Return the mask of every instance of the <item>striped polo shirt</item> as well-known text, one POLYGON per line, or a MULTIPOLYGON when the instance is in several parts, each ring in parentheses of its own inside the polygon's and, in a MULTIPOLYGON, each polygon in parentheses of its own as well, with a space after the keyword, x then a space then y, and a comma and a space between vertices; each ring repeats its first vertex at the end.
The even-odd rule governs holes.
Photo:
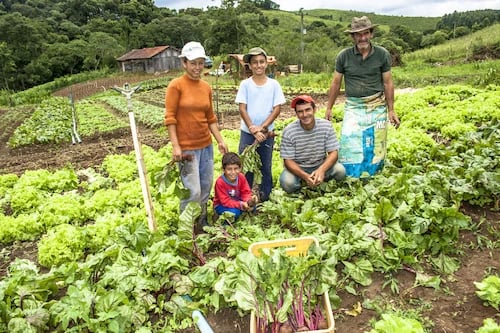
POLYGON ((311 130, 303 130, 298 119, 291 123, 284 129, 281 140, 280 153, 280 157, 284 159, 289 159, 294 161, 302 168, 315 168, 320 166, 326 158, 326 153, 338 150, 340 146, 333 128, 330 122, 325 119, 315 118, 315 127, 311 130))

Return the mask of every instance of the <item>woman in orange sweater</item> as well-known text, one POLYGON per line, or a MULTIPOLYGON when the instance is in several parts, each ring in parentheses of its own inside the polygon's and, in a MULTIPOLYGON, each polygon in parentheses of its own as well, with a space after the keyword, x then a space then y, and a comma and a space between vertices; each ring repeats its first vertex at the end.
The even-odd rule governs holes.
POLYGON ((206 57, 204 47, 199 42, 188 42, 183 48, 180 57, 185 74, 171 81, 166 90, 165 104, 166 108, 165 117, 165 125, 167 126, 169 138, 173 148, 172 153, 173 159, 179 163, 181 178, 184 185, 190 192, 189 199, 181 199, 180 209, 181 213, 189 202, 199 202, 202 212, 199 221, 200 227, 207 225, 207 204, 213 182, 213 157, 212 134, 217 141, 219 151, 223 154, 229 151, 220 133, 213 108, 212 97, 212 90, 209 84, 201 79, 206 57))

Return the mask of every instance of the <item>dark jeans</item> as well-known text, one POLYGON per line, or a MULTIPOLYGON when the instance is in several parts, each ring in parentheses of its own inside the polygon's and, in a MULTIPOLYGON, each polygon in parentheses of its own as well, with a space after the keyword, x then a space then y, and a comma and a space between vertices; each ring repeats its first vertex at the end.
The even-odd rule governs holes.
MULTIPOLYGON (((262 165, 261 169, 262 177, 262 182, 259 187, 260 195, 260 201, 267 201, 271 192, 273 186, 272 171, 272 156, 274 144, 274 137, 267 139, 260 143, 256 151, 260 157, 262 165)), ((255 142, 255 137, 251 134, 240 130, 239 154, 241 154, 245 148, 255 142)), ((245 175, 248 182, 251 188, 253 187, 254 176, 252 172, 247 172, 245 175)))

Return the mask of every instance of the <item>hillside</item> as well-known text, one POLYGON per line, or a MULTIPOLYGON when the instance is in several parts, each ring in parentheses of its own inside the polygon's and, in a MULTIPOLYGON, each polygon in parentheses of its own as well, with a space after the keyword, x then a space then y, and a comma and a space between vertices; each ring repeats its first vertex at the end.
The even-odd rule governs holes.
MULTIPOLYGON (((373 22, 381 25, 376 29, 374 42, 380 43, 385 39, 393 40, 398 39, 397 44, 402 46, 401 51, 405 52, 418 47, 418 43, 424 32, 435 31, 439 18, 415 17, 405 17, 378 15, 370 13, 325 9, 303 10, 303 17, 297 12, 293 12, 269 10, 263 11, 269 25, 266 29, 260 32, 261 36, 255 36, 254 43, 263 46, 269 53, 277 56, 281 64, 293 64, 302 63, 306 71, 320 72, 331 71, 336 54, 345 47, 351 44, 350 36, 343 31, 349 26, 353 16, 368 15, 373 22), (391 27, 403 26, 413 32, 414 42, 404 41, 404 37, 391 34, 391 27), (303 35, 299 34, 301 27, 307 32, 303 35)), ((250 20, 249 14, 241 15, 241 21, 250 20)), ((240 47, 237 52, 245 52, 240 47)))
POLYGON ((423 32, 435 30, 437 23, 442 19, 439 17, 414 17, 400 16, 382 15, 371 12, 345 11, 341 10, 319 9, 312 10, 304 10, 305 15, 307 16, 324 19, 336 22, 343 25, 348 25, 353 17, 366 15, 374 22, 387 27, 392 26, 404 25, 409 27, 413 30, 423 32))
POLYGON ((224 2, 222 7, 210 7, 206 10, 190 8, 178 12, 165 8, 157 8, 152 1, 118 1, 96 0, 90 5, 69 0, 27 2, 20 0, 13 0, 0 4, 0 53, 4 56, 0 60, 3 80, 0 80, 0 101, 7 100, 10 92, 23 90, 75 74, 91 71, 118 71, 117 58, 133 49, 165 45, 181 48, 188 39, 202 42, 208 54, 216 58, 232 53, 242 53, 254 46, 259 45, 278 58, 281 66, 300 63, 307 72, 331 72, 333 59, 340 49, 351 44, 351 39, 344 31, 348 26, 353 16, 369 15, 373 22, 381 26, 375 30, 375 42, 385 45, 393 55, 400 55, 471 33, 499 21, 498 11, 486 10, 452 14, 442 18, 390 16, 361 12, 333 10, 307 10, 302 12, 303 16, 296 12, 269 10, 259 1, 236 2, 235 7, 224 2), (450 26, 450 22, 459 22, 459 26, 450 26))
POLYGON ((415 61, 451 63, 454 63, 467 61, 471 62, 477 60, 492 60, 500 58, 500 22, 483 29, 461 37, 447 41, 445 43, 422 49, 403 55, 403 61, 408 62, 415 61))

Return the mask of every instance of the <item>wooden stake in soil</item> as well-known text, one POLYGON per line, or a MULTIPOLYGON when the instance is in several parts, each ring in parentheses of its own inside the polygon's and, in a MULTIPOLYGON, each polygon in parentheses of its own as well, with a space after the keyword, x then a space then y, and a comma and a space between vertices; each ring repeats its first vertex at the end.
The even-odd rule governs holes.
POLYGON ((135 121, 135 117, 133 111, 131 98, 134 92, 140 88, 140 85, 130 88, 129 84, 125 82, 124 88, 114 87, 112 88, 126 96, 127 100, 128 113, 132 135, 138 170, 142 191, 145 207, 148 218, 148 224, 150 231, 156 231, 157 227, 154 215, 154 211, 150 192, 147 179, 147 174, 140 142, 139 143, 138 132, 135 121))
POLYGON ((82 141, 78 133, 77 129, 78 121, 76 113, 76 111, 74 103, 73 94, 71 90, 69 96, 70 105, 72 110, 72 125, 71 130, 72 144, 79 143, 83 142, 82 141))

